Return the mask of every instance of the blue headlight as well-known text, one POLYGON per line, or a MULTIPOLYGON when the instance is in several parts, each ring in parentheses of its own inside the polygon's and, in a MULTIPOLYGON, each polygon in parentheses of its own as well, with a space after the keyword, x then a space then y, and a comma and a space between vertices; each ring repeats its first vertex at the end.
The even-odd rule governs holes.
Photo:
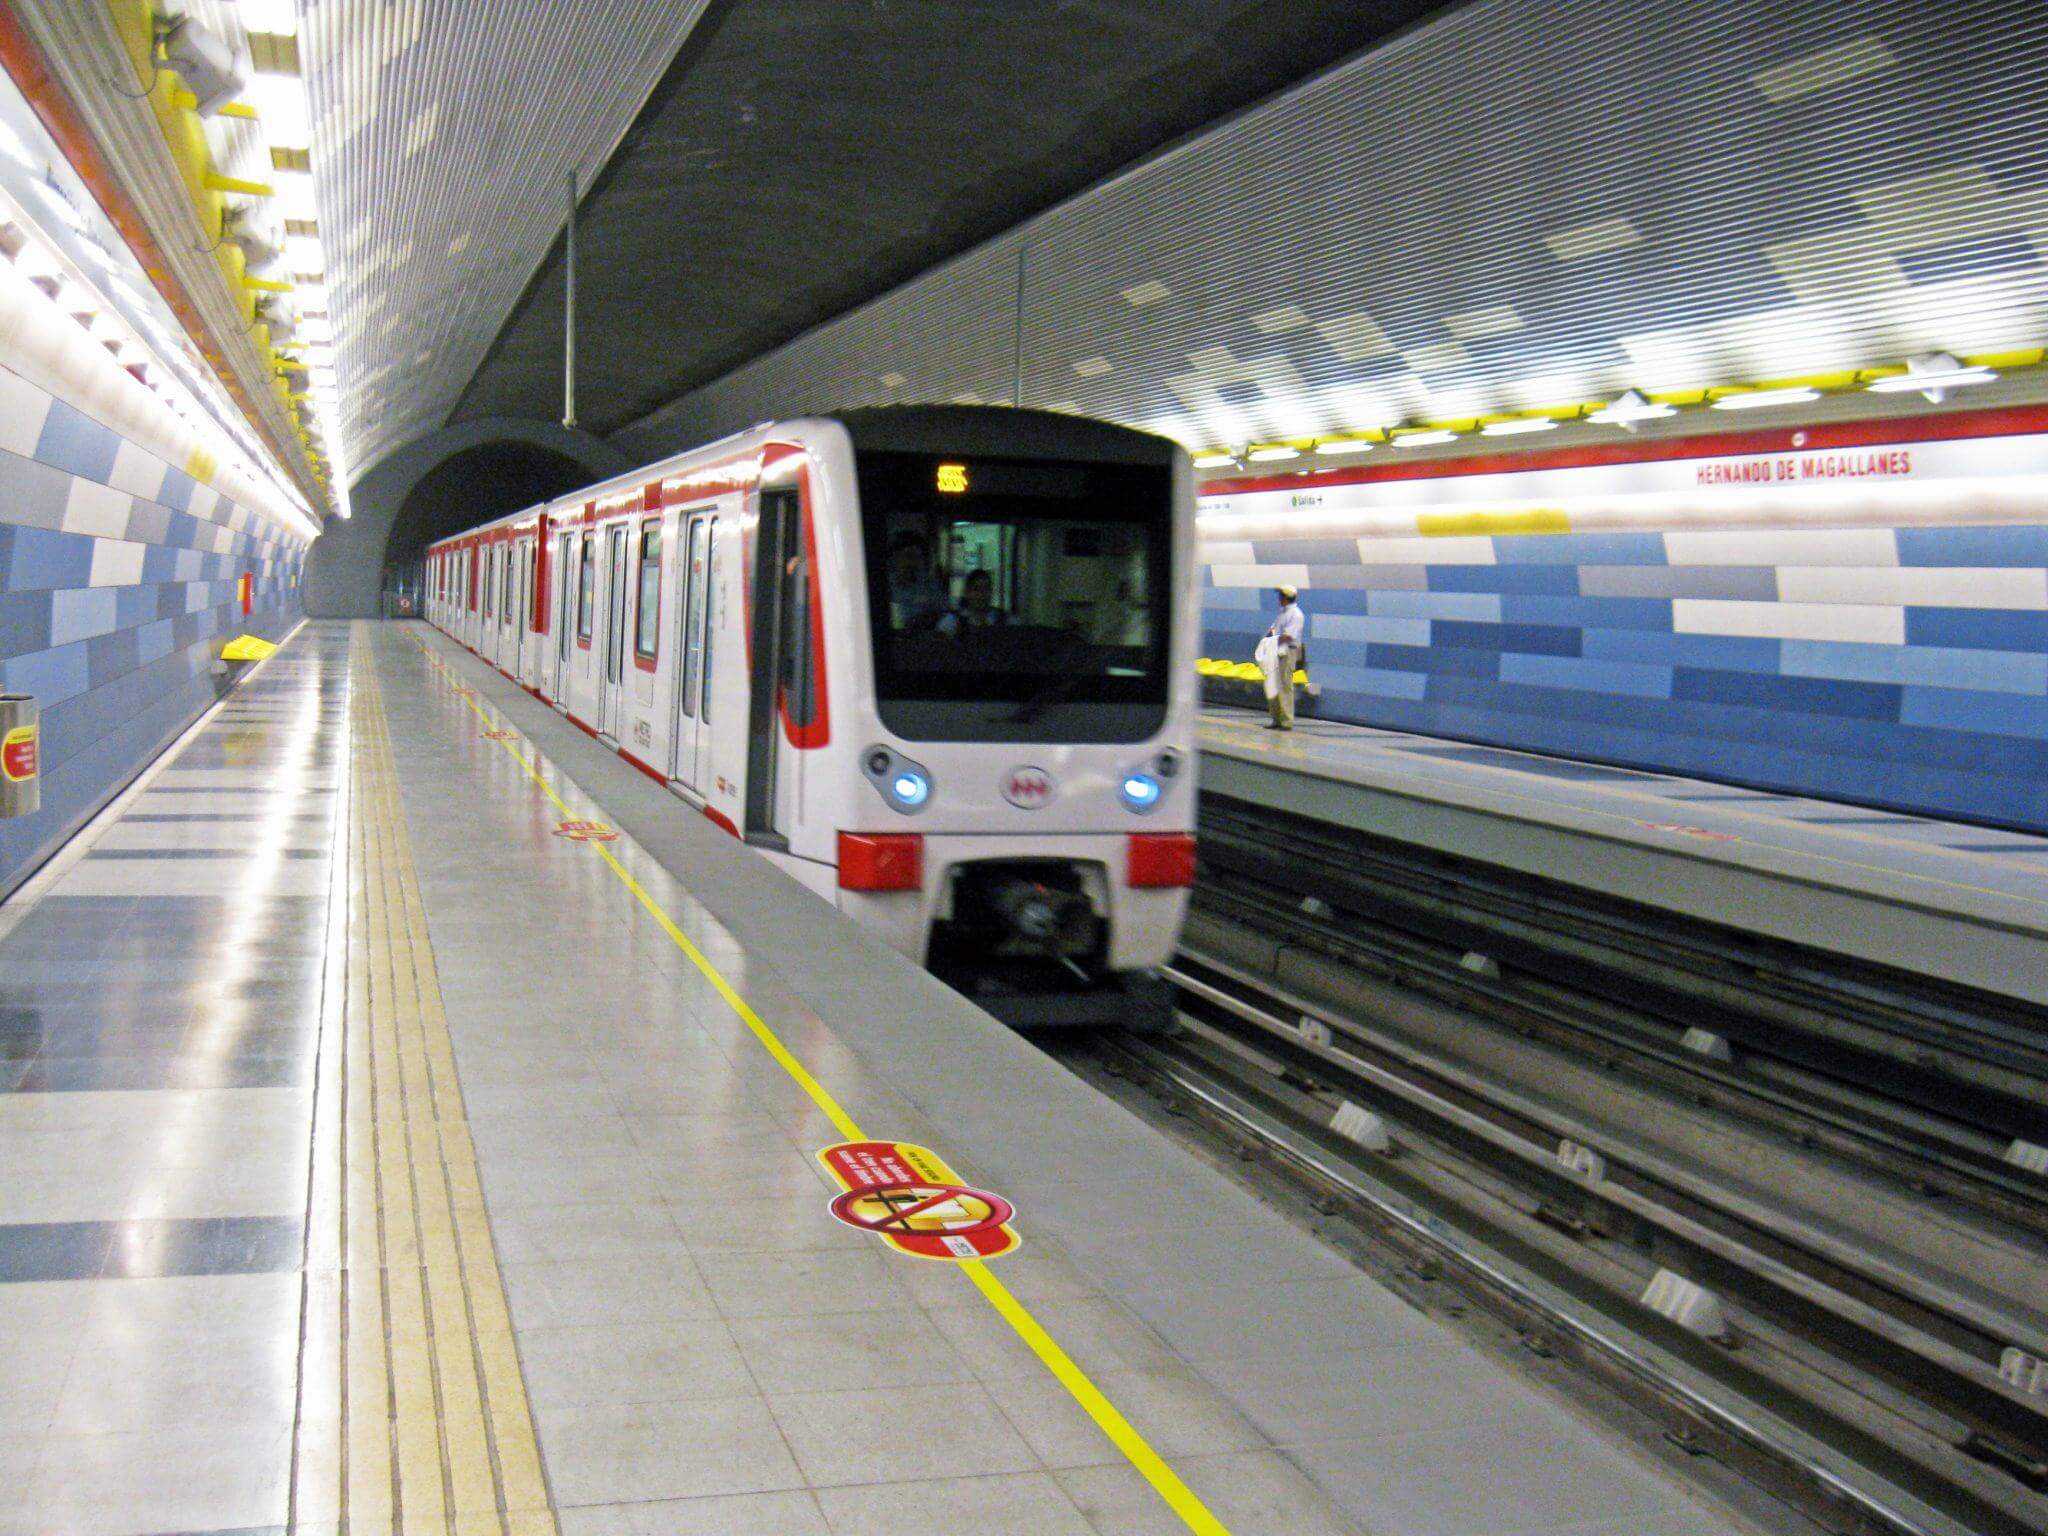
POLYGON ((914 808, 922 805, 929 795, 930 787, 928 780, 920 773, 906 770, 897 774, 890 782, 891 793, 905 808, 914 808))
POLYGON ((1162 787, 1157 779, 1148 774, 1134 773, 1126 776, 1121 783, 1121 794, 1127 805, 1134 811, 1150 810, 1158 801, 1162 792, 1162 787))

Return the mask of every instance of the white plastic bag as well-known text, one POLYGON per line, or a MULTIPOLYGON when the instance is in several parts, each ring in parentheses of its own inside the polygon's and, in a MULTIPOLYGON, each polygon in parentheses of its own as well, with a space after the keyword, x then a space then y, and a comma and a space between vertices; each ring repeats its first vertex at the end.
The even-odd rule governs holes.
POLYGON ((1277 638, 1269 633, 1260 639, 1254 652, 1254 661, 1261 671, 1265 697, 1270 700, 1278 694, 1280 687, 1280 676, 1279 669, 1282 664, 1282 652, 1277 638))

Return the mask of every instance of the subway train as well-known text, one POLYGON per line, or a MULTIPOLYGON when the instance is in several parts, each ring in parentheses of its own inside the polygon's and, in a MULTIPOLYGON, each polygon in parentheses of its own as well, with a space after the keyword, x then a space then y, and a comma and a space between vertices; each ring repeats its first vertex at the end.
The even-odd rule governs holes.
POLYGON ((764 425, 432 544, 426 566, 426 614, 430 621, 862 925, 1018 1027, 1162 1019, 1169 995, 1156 973, 1173 952, 1195 870, 1196 611, 1193 476, 1184 450, 1159 437, 1072 416, 992 407, 886 407, 764 425))

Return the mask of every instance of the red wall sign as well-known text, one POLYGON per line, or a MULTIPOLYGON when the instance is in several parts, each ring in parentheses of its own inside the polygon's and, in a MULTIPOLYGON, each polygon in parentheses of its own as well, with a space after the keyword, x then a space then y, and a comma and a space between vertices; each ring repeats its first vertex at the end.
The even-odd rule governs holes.
POLYGON ((32 724, 11 729, 0 742, 0 771, 9 781, 20 782, 35 778, 39 770, 39 752, 38 729, 32 724))

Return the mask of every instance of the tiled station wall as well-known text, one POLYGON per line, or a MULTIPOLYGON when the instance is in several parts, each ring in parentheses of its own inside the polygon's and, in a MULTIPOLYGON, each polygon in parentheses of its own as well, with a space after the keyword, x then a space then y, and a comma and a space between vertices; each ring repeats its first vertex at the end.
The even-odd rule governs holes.
POLYGON ((23 378, 0 367, 0 692, 32 694, 41 706, 42 808, 28 818, 0 819, 0 897, 4 897, 218 695, 211 666, 225 640, 243 632, 279 639, 300 617, 299 575, 304 552, 255 511, 242 507, 23 378), (245 572, 254 577, 253 613, 242 616, 237 583, 245 572))
POLYGON ((1308 619, 1310 674, 1323 687, 1323 717, 1927 813, 2048 831, 2048 527, 1998 526, 1281 539, 1204 546, 1204 656, 1246 660, 1276 605, 1270 586, 1293 581, 1308 619))

